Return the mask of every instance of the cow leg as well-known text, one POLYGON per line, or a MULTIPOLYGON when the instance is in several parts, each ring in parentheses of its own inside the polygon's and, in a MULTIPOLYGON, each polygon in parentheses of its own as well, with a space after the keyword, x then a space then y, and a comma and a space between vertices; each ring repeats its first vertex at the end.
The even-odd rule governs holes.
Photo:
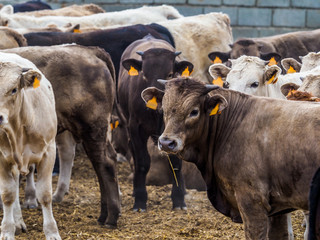
POLYGON ((22 207, 24 208, 33 209, 38 207, 38 205, 36 197, 35 183, 34 178, 35 166, 33 163, 29 168, 29 172, 27 176, 26 177, 25 196, 25 199, 22 207))
POLYGON ((1 234, 0 239, 6 239, 10 240, 14 239, 15 231, 21 229, 24 231, 26 230, 26 226, 22 218, 21 210, 19 202, 19 174, 18 170, 14 167, 11 172, 10 167, 1 164, 0 169, 0 185, 1 195, 3 203, 3 219, 1 225, 1 234))
POLYGON ((60 173, 59 175, 57 187, 53 196, 53 202, 60 202, 62 201, 64 196, 69 190, 71 176, 73 163, 75 155, 75 151, 76 143, 72 135, 69 131, 64 131, 64 132, 58 135, 57 134, 56 140, 58 149, 60 165, 60 173))
POLYGON ((292 228, 291 218, 291 214, 290 213, 288 214, 282 214, 277 216, 269 217, 268 228, 268 238, 271 239, 277 239, 282 240, 280 239, 286 240, 290 240, 294 239, 292 228), (289 229, 291 229, 291 235, 290 233, 289 229), (289 225, 290 223, 290 227, 289 225))
POLYGON ((116 154, 112 146, 108 140, 105 137, 104 140, 99 142, 91 139, 88 135, 84 140, 83 143, 84 148, 94 168, 97 175, 100 187, 101 197, 101 214, 97 221, 101 224, 105 224, 107 227, 114 228, 117 226, 117 222, 120 212, 120 201, 118 183, 116 172, 116 154))
POLYGON ((52 209, 52 174, 55 158, 56 153, 55 142, 48 147, 48 148, 42 160, 37 167, 37 175, 36 196, 40 203, 42 208, 43 218, 43 230, 47 240, 61 240, 55 219, 54 220, 52 209))
MULTIPOLYGON (((184 200, 184 196, 186 192, 184 181, 182 173, 182 160, 173 155, 169 155, 171 163, 172 163, 173 170, 177 179, 177 184, 173 175, 173 181, 171 197, 173 204, 173 209, 177 210, 178 209, 186 210, 187 208, 184 200)), ((170 168, 171 170, 171 165, 170 168)))
POLYGON ((148 153, 147 147, 147 143, 148 137, 144 134, 142 129, 138 127, 138 123, 131 123, 129 126, 129 131, 130 137, 129 146, 130 146, 134 162, 134 168, 133 189, 133 193, 135 200, 133 208, 133 211, 146 211, 147 205, 147 199, 148 199, 146 187, 146 177, 148 172, 150 168, 150 157, 148 153))

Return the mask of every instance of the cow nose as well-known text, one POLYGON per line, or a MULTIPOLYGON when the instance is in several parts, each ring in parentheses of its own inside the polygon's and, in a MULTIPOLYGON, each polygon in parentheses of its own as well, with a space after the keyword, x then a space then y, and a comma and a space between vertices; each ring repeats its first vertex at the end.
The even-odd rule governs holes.
POLYGON ((2 124, 4 119, 4 118, 1 114, 0 116, 0 124, 2 124))
POLYGON ((177 142, 174 140, 172 140, 166 137, 162 137, 160 138, 159 139, 159 146, 161 150, 169 152, 174 150, 177 146, 177 142))

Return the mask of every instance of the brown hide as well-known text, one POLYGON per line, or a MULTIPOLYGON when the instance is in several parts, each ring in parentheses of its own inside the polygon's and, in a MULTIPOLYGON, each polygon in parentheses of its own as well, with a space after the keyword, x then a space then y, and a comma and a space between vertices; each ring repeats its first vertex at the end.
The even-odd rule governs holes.
POLYGON ((320 124, 320 105, 316 103, 291 101, 251 96, 234 91, 221 89, 211 91, 203 84, 194 80, 180 78, 166 83, 166 87, 162 102, 165 128, 158 141, 171 142, 171 151, 181 156, 184 160, 196 163, 206 182, 208 189, 208 196, 212 203, 219 211, 235 220, 239 220, 239 210, 245 225, 246 239, 266 238, 268 222, 268 217, 296 209, 308 210, 308 187, 314 173, 320 164, 320 124), (217 111, 211 111, 219 104, 217 111))
POLYGON ((4 49, 20 47, 27 46, 27 42, 23 35, 20 34, 14 30, 7 27, 0 27, 0 49, 4 49))

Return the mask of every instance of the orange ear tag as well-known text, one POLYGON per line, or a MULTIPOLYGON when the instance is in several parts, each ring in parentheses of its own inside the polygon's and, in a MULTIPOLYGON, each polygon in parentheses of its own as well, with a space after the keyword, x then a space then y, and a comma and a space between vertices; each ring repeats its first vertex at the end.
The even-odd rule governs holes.
POLYGON ((297 72, 296 71, 291 65, 287 71, 287 74, 293 73, 297 72))
POLYGON ((222 60, 218 57, 216 56, 214 60, 215 61, 211 61, 215 64, 218 63, 222 63, 222 60))
POLYGON ((117 120, 114 125, 114 128, 117 128, 119 124, 119 121, 117 120))
POLYGON ((128 72, 129 75, 132 76, 137 76, 138 75, 138 71, 133 67, 131 66, 130 70, 128 72))
POLYGON ((110 129, 113 130, 114 128, 113 123, 110 123, 110 129))
POLYGON ((267 84, 272 84, 270 83, 275 84, 276 83, 278 79, 276 79, 274 80, 276 74, 274 74, 267 82, 267 84))
POLYGON ((217 85, 221 87, 223 87, 223 81, 220 75, 217 79, 213 79, 212 83, 213 85, 217 85))
POLYGON ((293 89, 290 89, 288 95, 287 93, 287 97, 289 97, 297 91, 293 89))
POLYGON ((219 104, 217 104, 212 110, 209 115, 210 116, 217 114, 219 109, 219 104))
POLYGON ((36 88, 40 86, 40 81, 36 78, 38 77, 35 77, 33 85, 33 88, 36 88))
POLYGON ((190 76, 189 67, 188 67, 183 71, 181 76, 184 77, 189 77, 190 76))
POLYGON ((268 66, 276 65, 277 63, 274 57, 272 57, 269 61, 268 66))
POLYGON ((146 105, 147 107, 152 109, 155 110, 157 109, 158 104, 155 96, 150 100, 148 101, 146 105))
POLYGON ((79 29, 75 29, 74 28, 73 33, 81 33, 81 30, 79 29))

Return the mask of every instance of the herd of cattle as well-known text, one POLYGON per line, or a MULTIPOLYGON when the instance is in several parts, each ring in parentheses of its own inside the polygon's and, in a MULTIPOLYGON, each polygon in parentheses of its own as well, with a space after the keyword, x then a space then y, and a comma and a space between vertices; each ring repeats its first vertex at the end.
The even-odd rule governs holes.
POLYGON ((219 212, 244 225, 246 239, 294 239, 290 211, 304 210, 306 226, 305 240, 320 239, 320 117, 320 30, 297 32, 261 38, 244 38, 233 42, 229 17, 222 13, 211 13, 185 17, 170 5, 150 6, 115 12, 106 12, 95 4, 75 5, 53 10, 46 4, 39 1, 31 1, 24 4, 2 6, 0 13, 0 140, 0 186, 2 205, 4 212, 1 228, 1 239, 13 240, 16 230, 26 230, 19 201, 19 175, 27 176, 24 207, 32 208, 41 203, 43 215, 43 229, 47 240, 61 240, 52 212, 51 201, 61 202, 69 189, 76 144, 81 143, 97 174, 101 195, 101 209, 98 222, 109 228, 115 228, 121 211, 121 196, 117 179, 116 161, 130 161, 133 173, 134 212, 146 211, 148 195, 145 184, 172 184, 172 209, 187 209, 185 201, 186 187, 206 190, 210 201, 219 212), (59 153, 60 172, 56 190, 52 196, 52 171, 55 161, 56 145, 59 153), (37 185, 32 176, 37 169, 37 185))

